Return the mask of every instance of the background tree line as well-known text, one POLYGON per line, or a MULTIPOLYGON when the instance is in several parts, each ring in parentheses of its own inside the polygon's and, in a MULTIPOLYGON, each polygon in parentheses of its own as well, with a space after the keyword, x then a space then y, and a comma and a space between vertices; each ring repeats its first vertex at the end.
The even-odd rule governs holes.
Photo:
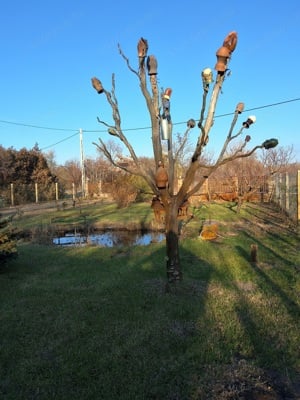
POLYGON ((34 185, 38 184, 40 188, 41 200, 54 199, 55 189, 54 183, 55 183, 57 179, 56 175, 50 170, 45 156, 39 149, 36 144, 32 149, 29 150, 25 148, 18 150, 11 148, 6 149, 2 146, 0 146, 0 188, 1 198, 4 199, 10 198, 10 186, 13 182, 14 188, 14 194, 15 204, 22 204, 22 203, 34 201, 35 197, 34 190, 34 185))
MULTIPOLYGON (((59 198, 62 199, 67 194, 71 195, 74 191, 77 197, 81 194, 81 179, 82 169, 79 161, 75 159, 66 161, 63 165, 58 165, 55 160, 55 155, 53 151, 43 153, 36 144, 32 149, 23 148, 19 150, 12 148, 6 149, 0 145, 0 197, 2 201, 1 206, 10 204, 10 184, 14 183, 14 190, 15 204, 22 204, 35 201, 34 185, 37 183, 39 187, 39 201, 50 201, 55 199, 55 183, 58 182, 59 198)), ((150 187, 138 176, 131 175, 119 169, 114 168, 100 153, 96 159, 86 158, 85 163, 85 170, 88 186, 88 197, 96 197, 100 195, 106 195, 118 203, 118 206, 123 207, 134 201, 142 201, 150 199, 152 195, 150 187)), ((293 146, 283 147, 279 147, 268 151, 264 151, 258 156, 254 154, 247 159, 236 160, 229 165, 221 167, 211 177, 216 181, 222 183, 235 176, 243 185, 238 188, 240 194, 244 194, 249 189, 253 191, 257 190, 255 184, 257 177, 268 176, 278 172, 293 172, 300 168, 299 163, 293 161, 293 146)), ((187 160, 192 151, 188 141, 182 149, 183 137, 177 134, 175 144, 180 151, 176 167, 176 178, 180 186, 180 177, 184 175, 187 165, 187 160)), ((122 149, 111 142, 111 151, 114 151, 120 162, 124 164, 124 168, 128 167, 129 160, 122 153, 122 149)), ((146 157, 141 157, 141 162, 145 165, 154 166, 154 159, 146 157)), ((205 174, 205 170, 199 169, 198 174, 205 174)), ((214 159, 211 154, 205 162, 209 164, 209 158, 214 159)))

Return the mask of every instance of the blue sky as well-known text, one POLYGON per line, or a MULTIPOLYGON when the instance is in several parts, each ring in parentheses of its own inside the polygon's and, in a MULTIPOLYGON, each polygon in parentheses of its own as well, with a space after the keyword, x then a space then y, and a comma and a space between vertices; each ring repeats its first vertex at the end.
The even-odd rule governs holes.
MULTIPOLYGON (((97 116, 112 124, 111 113, 105 102, 105 98, 94 91, 90 82, 91 77, 97 76, 108 90, 111 86, 111 73, 116 74, 116 90, 122 117, 122 125, 138 155, 152 156, 149 116, 136 78, 127 68, 117 49, 118 42, 133 66, 137 67, 137 43, 140 37, 147 38, 149 45, 148 54, 154 54, 158 61, 158 77, 160 87, 172 87, 171 112, 175 132, 184 132, 186 120, 199 118, 202 95, 201 71, 207 67, 214 68, 216 61, 215 54, 229 31, 238 31, 238 43, 229 65, 232 74, 226 79, 218 105, 215 122, 207 149, 211 153, 216 155, 227 134, 232 116, 221 116, 233 112, 238 102, 244 102, 246 111, 241 117, 241 123, 250 115, 256 115, 257 121, 247 133, 252 136, 251 145, 260 144, 265 139, 276 137, 282 146, 293 145, 296 158, 300 162, 299 116, 300 112, 300 81, 298 75, 300 60, 299 48, 300 30, 300 4, 298 0, 288 0, 281 2, 266 0, 243 2, 234 0, 230 2, 217 1, 204 3, 198 0, 141 2, 127 1, 100 2, 95 0, 43 0, 11 0, 1 5, 0 25, 1 39, 0 143, 6 148, 32 148, 36 142, 43 151, 53 150, 58 163, 80 158, 79 129, 82 128, 85 157, 97 157, 96 147, 92 143, 97 142, 99 137, 105 140, 112 139, 97 121, 97 116)), ((195 141, 198 133, 195 129, 191 139, 195 141)))

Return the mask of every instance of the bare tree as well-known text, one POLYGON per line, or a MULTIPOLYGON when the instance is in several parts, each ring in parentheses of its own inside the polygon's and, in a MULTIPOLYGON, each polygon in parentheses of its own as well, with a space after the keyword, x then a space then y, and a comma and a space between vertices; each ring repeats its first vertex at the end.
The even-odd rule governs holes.
MULTIPOLYGON (((112 74, 112 89, 109 91, 105 89, 101 81, 97 77, 92 78, 92 85, 99 94, 104 94, 111 108, 114 125, 109 124, 97 118, 99 122, 108 128, 108 133, 120 141, 128 150, 132 163, 127 167, 119 163, 102 140, 95 144, 113 165, 130 173, 141 176, 148 183, 164 210, 165 214, 166 246, 166 263, 168 283, 175 283, 182 279, 179 252, 179 224, 178 215, 184 203, 201 188, 205 181, 217 168, 238 158, 248 157, 258 149, 275 147, 279 141, 275 139, 270 139, 248 150, 246 148, 251 138, 247 134, 233 154, 227 155, 227 149, 234 139, 241 138, 244 130, 248 128, 256 119, 252 116, 247 119, 235 134, 234 129, 238 119, 244 108, 243 102, 238 104, 234 113, 230 128, 221 151, 215 162, 208 164, 204 163, 202 156, 213 124, 216 107, 221 89, 227 75, 229 61, 237 43, 237 32, 229 32, 216 54, 217 62, 215 66, 216 76, 213 81, 213 72, 209 69, 203 70, 202 75, 203 86, 202 103, 198 124, 199 134, 197 142, 189 160, 181 186, 175 192, 175 166, 180 152, 179 148, 175 153, 172 141, 172 123, 170 111, 170 103, 171 89, 159 90, 157 79, 157 61, 154 55, 148 55, 148 41, 142 37, 138 42, 138 68, 134 69, 120 47, 118 46, 120 54, 125 61, 129 70, 136 76, 150 116, 151 123, 153 152, 156 165, 156 171, 146 168, 140 161, 136 154, 134 149, 127 139, 122 129, 118 103, 115 91, 115 76, 112 74), (163 160, 163 140, 167 140, 167 147, 168 151, 167 160, 163 160), (205 168, 206 174, 202 175, 197 174, 200 168, 205 168)), ((195 120, 191 119, 187 123, 187 128, 182 137, 183 144, 191 131, 196 125, 195 120)))
POLYGON ((291 164, 294 158, 294 150, 292 145, 286 147, 280 146, 267 152, 263 151, 260 159, 266 170, 271 175, 275 173, 286 172, 291 164))
POLYGON ((70 190, 72 187, 73 184, 75 189, 75 194, 77 191, 81 184, 81 169, 79 161, 75 160, 68 160, 70 161, 66 161, 64 166, 60 167, 57 172, 60 180, 63 184, 64 183, 70 190))

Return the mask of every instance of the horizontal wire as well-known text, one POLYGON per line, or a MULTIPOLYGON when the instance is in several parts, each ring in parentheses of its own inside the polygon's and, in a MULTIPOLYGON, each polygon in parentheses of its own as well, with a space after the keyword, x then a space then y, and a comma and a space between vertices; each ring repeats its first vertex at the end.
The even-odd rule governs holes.
POLYGON ((0 123, 2 123, 14 125, 25 127, 35 128, 40 129, 48 130, 61 131, 73 131, 77 130, 78 132, 78 127, 77 129, 65 128, 57 128, 40 126, 36 125, 28 124, 17 122, 8 121, 4 120, 0 120, 0 123))
MULTIPOLYGON (((46 127, 33 124, 27 124, 18 122, 14 122, 5 120, 0 120, 0 123, 2 123, 38 129, 50 130, 55 131, 73 131, 71 132, 77 131, 72 135, 67 137, 51 145, 45 146, 42 150, 53 147, 61 143, 70 139, 75 136, 79 133, 79 129, 64 128, 60 128, 46 127)), ((291 99, 279 102, 247 109, 242 112, 247 112, 261 109, 266 108, 282 105, 288 103, 294 102, 300 100, 300 98, 294 98, 296 99, 291 99)), ((151 125, 146 127, 130 128, 123 129, 123 131, 134 131, 147 130, 151 128, 151 125)), ((108 131, 106 130, 90 130, 82 129, 83 132, 88 133, 103 133, 108 131)), ((232 115, 235 113, 233 112, 229 113, 217 115, 213 118, 219 118, 232 115)), ((186 124, 186 121, 182 122, 176 122, 172 125, 179 125, 186 124)))

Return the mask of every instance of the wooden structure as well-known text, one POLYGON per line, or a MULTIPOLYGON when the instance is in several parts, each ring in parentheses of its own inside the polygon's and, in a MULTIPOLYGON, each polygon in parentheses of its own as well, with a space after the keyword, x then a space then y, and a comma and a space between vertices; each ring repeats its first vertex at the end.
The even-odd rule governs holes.
MULTIPOLYGON (((163 223, 165 222, 165 210, 164 206, 160 200, 159 197, 155 196, 152 200, 151 207, 153 210, 156 222, 163 223)), ((179 207, 178 212, 178 217, 176 217, 180 220, 185 220, 188 216, 188 211, 189 203, 190 202, 186 201, 179 207)))

